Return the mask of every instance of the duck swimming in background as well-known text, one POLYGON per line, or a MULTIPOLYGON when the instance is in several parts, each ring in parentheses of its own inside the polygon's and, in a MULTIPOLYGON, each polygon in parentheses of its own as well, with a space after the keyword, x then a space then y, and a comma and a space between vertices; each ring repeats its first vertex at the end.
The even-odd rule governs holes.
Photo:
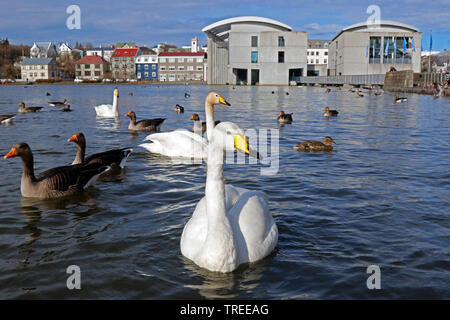
POLYGON ((326 117, 335 116, 337 116, 339 112, 336 110, 330 110, 329 107, 326 107, 322 110, 325 111, 323 115, 326 117))
POLYGON ((327 93, 331 92, 331 89, 329 88, 327 88, 325 92, 327 93))
POLYGON ((190 94, 186 92, 185 91, 184 97, 186 98, 190 97, 190 94))
POLYGON ((18 104, 20 107, 18 110, 18 112, 23 113, 27 113, 36 112, 40 111, 43 107, 39 106, 36 106, 26 107, 24 102, 22 102, 18 104))
POLYGON ((399 96, 397 93, 394 97, 394 99, 395 103, 399 103, 406 102, 408 99, 405 97, 399 97, 399 96))
POLYGON ((130 123, 128 129, 132 131, 160 131, 160 127, 161 125, 165 120, 165 118, 146 119, 138 121, 136 121, 136 116, 135 112, 131 111, 126 114, 127 117, 130 117, 130 123))
POLYGON ((66 105, 68 106, 64 108, 63 107, 62 112, 69 112, 73 111, 70 109, 70 105, 66 105))
POLYGON ((11 114, 7 115, 0 115, 0 123, 3 124, 11 123, 11 121, 15 118, 15 114, 11 114))
POLYGON ((52 95, 48 92, 46 92, 46 96, 49 96, 52 95))
POLYGON ((277 121, 282 124, 291 124, 293 120, 292 115, 294 113, 286 114, 285 115, 284 111, 280 111, 278 118, 277 116, 277 121))
POLYGON ((180 106, 182 105, 176 104, 176 107, 175 105, 174 110, 178 113, 184 113, 184 107, 180 106))
MULTIPOLYGON (((189 120, 193 120, 194 121, 193 132, 199 134, 204 133, 206 130, 206 122, 201 122, 198 114, 196 113, 194 113, 189 120)), ((213 125, 217 125, 222 122, 219 120, 215 120, 213 125)))
POLYGON ((49 102, 47 103, 51 106, 57 107, 61 106, 65 106, 65 105, 68 100, 64 98, 62 101, 57 101, 49 102))
POLYGON ((114 118, 118 118, 119 117, 118 110, 119 90, 116 88, 113 93, 113 104, 105 104, 97 106, 94 107, 96 112, 96 115, 99 117, 114 118))
POLYGON ((328 136, 323 139, 323 142, 317 141, 305 141, 297 144, 294 148, 295 149, 299 151, 332 151, 333 147, 334 146, 331 145, 336 144, 331 137, 328 136))
POLYGON ((356 93, 358 97, 364 97, 364 95, 358 90, 360 89, 356 89, 356 93))
POLYGON ((382 96, 383 95, 383 91, 378 91, 373 93, 375 94, 373 95, 378 96, 382 96))

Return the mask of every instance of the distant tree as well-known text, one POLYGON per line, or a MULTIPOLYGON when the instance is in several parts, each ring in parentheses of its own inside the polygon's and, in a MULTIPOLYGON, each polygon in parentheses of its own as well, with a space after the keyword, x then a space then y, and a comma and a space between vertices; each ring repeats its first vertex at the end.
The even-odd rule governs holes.
POLYGON ((64 78, 74 78, 75 76, 75 64, 71 56, 69 55, 64 55, 62 56, 61 56, 58 62, 58 72, 62 72, 64 78))
POLYGON ((12 79, 16 79, 20 77, 21 73, 21 68, 19 67, 17 67, 10 63, 7 63, 3 65, 2 72, 2 76, 3 78, 12 79))

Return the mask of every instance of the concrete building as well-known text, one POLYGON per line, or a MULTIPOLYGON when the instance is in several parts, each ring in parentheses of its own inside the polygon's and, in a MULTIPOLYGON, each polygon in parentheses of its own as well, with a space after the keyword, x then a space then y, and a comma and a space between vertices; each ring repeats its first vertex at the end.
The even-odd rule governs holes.
POLYGON ((306 53, 307 45, 307 32, 293 32, 290 26, 268 18, 245 16, 226 19, 209 25, 201 30, 208 35, 208 84, 281 85, 286 85, 293 81, 298 81, 300 77, 306 75, 307 65, 306 53))
POLYGON ((328 75, 358 75, 383 74, 390 70, 392 65, 397 71, 406 70, 412 70, 415 72, 420 72, 421 66, 420 62, 422 33, 415 27, 398 22, 382 20, 378 26, 373 25, 369 25, 365 22, 355 24, 345 28, 336 35, 329 46, 329 62, 328 75))
POLYGON ((89 56, 98 56, 109 62, 110 62, 115 49, 114 47, 96 47, 98 48, 88 49, 86 51, 86 55, 89 56))
POLYGON ((21 64, 21 79, 24 81, 34 81, 42 79, 43 80, 54 80, 58 79, 57 68, 57 64, 55 58, 24 58, 21 64))
POLYGON ((111 58, 111 69, 113 78, 125 80, 130 79, 136 79, 135 63, 135 59, 139 54, 139 47, 130 47, 127 45, 123 45, 118 49, 116 44, 116 48, 111 58))
POLYGON ((205 64, 206 64, 204 52, 161 52, 158 56, 158 63, 159 81, 205 81, 206 75, 205 64))
POLYGON ((328 47, 331 40, 324 40, 308 39, 307 58, 307 76, 326 76, 328 67, 328 47))
POLYGON ((34 42, 32 47, 30 49, 30 58, 47 58, 56 57, 57 53, 57 50, 55 45, 51 42, 34 42))
POLYGON ((155 53, 151 55, 140 55, 136 57, 136 63, 135 61, 136 69, 136 79, 140 80, 158 80, 158 57, 155 53))
POLYGON ((74 62, 76 67, 75 68, 75 75, 77 79, 100 79, 106 74, 110 72, 110 64, 106 60, 99 56, 86 56, 74 62))

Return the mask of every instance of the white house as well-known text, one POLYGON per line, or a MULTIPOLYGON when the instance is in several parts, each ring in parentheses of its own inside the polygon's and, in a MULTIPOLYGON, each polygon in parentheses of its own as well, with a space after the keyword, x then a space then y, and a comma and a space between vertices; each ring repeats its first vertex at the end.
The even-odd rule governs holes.
POLYGON ((49 58, 54 57, 57 55, 56 46, 51 42, 34 42, 33 45, 30 50, 30 57, 33 58, 49 58))

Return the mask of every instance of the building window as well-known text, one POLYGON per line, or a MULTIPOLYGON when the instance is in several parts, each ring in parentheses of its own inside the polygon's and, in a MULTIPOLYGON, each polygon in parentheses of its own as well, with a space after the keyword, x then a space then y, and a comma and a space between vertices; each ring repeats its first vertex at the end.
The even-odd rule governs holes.
POLYGON ((95 76, 100 76, 100 71, 95 71, 95 76))
POLYGON ((91 74, 91 72, 89 71, 85 71, 85 76, 90 76, 91 74))
POLYGON ((202 71, 203 69, 203 67, 201 66, 197 66, 197 71, 202 71))
POLYGON ((279 51, 278 54, 278 63, 284 63, 285 59, 284 51, 279 51))
POLYGON ((156 76, 156 72, 152 72, 152 77, 155 78, 156 76))
POLYGON ((41 72, 41 77, 44 77, 45 73, 43 72, 41 72))
POLYGON ((175 71, 175 66, 169 66, 169 70, 173 71, 174 69, 175 71))
POLYGON ((152 64, 152 70, 155 70, 156 69, 156 65, 154 64, 152 64))
POLYGON ((175 58, 169 58, 168 61, 170 63, 174 63, 175 62, 175 58))
POLYGON ((179 71, 183 71, 184 70, 184 66, 179 66, 178 69, 179 71))
POLYGON ((187 70, 189 71, 193 71, 193 66, 187 66, 187 70))
POLYGON ((175 81, 175 75, 173 74, 169 74, 169 78, 168 76, 169 80, 170 81, 175 81))
POLYGON ((148 70, 148 64, 145 64, 145 70, 148 70))
POLYGON ((160 69, 161 71, 165 71, 166 69, 166 67, 165 66, 161 66, 160 69))
POLYGON ((166 59, 164 58, 159 58, 159 62, 161 63, 165 63, 166 61, 166 59))
POLYGON ((280 47, 284 47, 285 45, 285 41, 283 36, 279 36, 278 39, 278 46, 280 47))
POLYGON ((328 56, 328 51, 325 51, 324 54, 326 56, 328 56))
POLYGON ((197 58, 196 61, 198 63, 202 63, 203 62, 203 58, 197 58))
POLYGON ((187 61, 189 63, 193 63, 194 61, 194 59, 192 58, 188 58, 187 61))
POLYGON ((252 51, 251 54, 251 63, 258 63, 258 51, 252 51))
POLYGON ((90 68, 90 64, 85 64, 85 69, 89 69, 90 68))
POLYGON ((144 74, 145 78, 148 78, 148 72, 145 72, 144 74))
POLYGON ((318 56, 319 55, 319 51, 316 51, 316 55, 318 56))
POLYGON ((380 64, 381 62, 381 53, 382 49, 381 44, 381 37, 370 37, 369 54, 369 64, 380 64))
POLYGON ((185 62, 184 61, 184 58, 178 58, 178 62, 181 63, 185 62))
POLYGON ((258 47, 258 37, 256 36, 251 36, 251 46, 254 47, 258 47))
POLYGON ((316 59, 316 64, 319 64, 319 59, 316 59))
POLYGON ((327 64, 327 59, 324 59, 324 64, 327 64))
POLYGON ((311 55, 310 54, 309 50, 308 52, 307 50, 307 56, 311 55))

